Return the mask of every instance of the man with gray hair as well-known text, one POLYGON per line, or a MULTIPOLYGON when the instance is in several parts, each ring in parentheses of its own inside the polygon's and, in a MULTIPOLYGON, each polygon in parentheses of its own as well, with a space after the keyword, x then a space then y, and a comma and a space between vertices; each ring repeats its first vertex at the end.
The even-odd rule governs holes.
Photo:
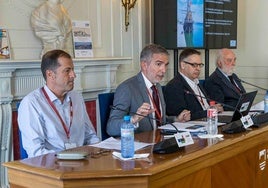
MULTIPOLYGON (((225 48, 218 50, 216 60, 216 69, 210 76, 210 77, 205 80, 204 87, 209 97, 214 100, 230 106, 236 107, 237 103, 239 99, 240 95, 246 92, 238 77, 234 72, 236 64, 236 57, 235 53, 230 49, 225 48)), ((230 108, 229 108, 225 106, 223 110, 234 110, 230 108)))
POLYGON ((113 103, 114 109, 111 111, 107 126, 107 133, 111 136, 120 136, 120 127, 123 121, 123 117, 126 115, 131 115, 131 122, 136 125, 135 133, 154 130, 159 126, 166 123, 168 118, 169 118, 168 122, 172 121, 188 121, 190 118, 190 111, 184 111, 175 117, 166 117, 166 106, 161 86, 159 83, 163 78, 166 72, 169 61, 169 54, 167 50, 159 45, 151 44, 144 47, 140 55, 140 65, 141 71, 136 75, 126 80, 118 86, 115 92, 113 103))

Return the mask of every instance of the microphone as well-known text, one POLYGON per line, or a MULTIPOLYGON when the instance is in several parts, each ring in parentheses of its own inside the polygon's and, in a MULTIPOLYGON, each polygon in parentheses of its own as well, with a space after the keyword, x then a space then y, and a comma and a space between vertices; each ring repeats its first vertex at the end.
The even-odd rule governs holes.
MULTIPOLYGON (((237 116, 235 113, 232 118, 236 117, 240 115, 239 119, 238 120, 231 122, 227 122, 229 123, 223 126, 222 127, 222 132, 230 134, 236 133, 243 132, 246 130, 243 126, 242 121, 241 122, 240 118, 244 116, 243 115, 237 108, 230 105, 225 104, 214 100, 217 104, 218 103, 222 105, 223 106, 229 107, 229 108, 234 110, 234 113, 237 112, 238 112, 237 116)), ((188 94, 190 94, 199 97, 203 98, 210 101, 211 100, 213 100, 214 99, 209 99, 211 98, 201 96, 186 90, 183 90, 188 94)))
MULTIPOLYGON (((120 108, 116 106, 110 105, 110 108, 114 110, 117 110, 129 113, 130 114, 132 114, 144 117, 145 118, 151 119, 157 121, 161 123, 161 125, 163 125, 161 120, 159 120, 159 119, 148 116, 149 115, 145 116, 145 115, 134 112, 128 111, 120 108)), ((176 126, 172 123, 168 122, 165 123, 172 125, 171 126, 175 128, 176 132, 180 132, 179 131, 176 126)))
MULTIPOLYGON (((254 126, 257 127, 263 126, 264 123, 268 122, 268 113, 261 113, 259 114, 254 114, 252 117, 253 123, 254 121, 254 126)), ((237 80, 241 82, 255 87, 262 90, 268 91, 268 89, 261 87, 245 81, 238 78, 234 78, 237 80)))
POLYGON ((161 120, 151 117, 147 115, 145 117, 145 115, 134 112, 128 111, 123 109, 116 106, 110 105, 110 108, 114 110, 117 110, 129 113, 129 114, 141 116, 143 117, 157 121, 161 123, 161 120))
POLYGON ((245 81, 238 78, 233 78, 236 80, 241 82, 255 87, 259 89, 267 91, 268 89, 255 85, 251 83, 245 81))
MULTIPOLYGON (((205 99, 209 101, 215 101, 217 103, 222 105, 223 106, 227 107, 236 111, 237 110, 236 107, 223 103, 212 99, 208 97, 206 97, 199 95, 187 90, 185 90, 183 91, 187 94, 193 95, 197 97, 199 97, 205 99)), ((238 112, 240 113, 239 110, 238 112)), ((242 114, 241 115, 242 117, 242 114)))
MULTIPOLYGON (((179 148, 176 140, 175 137, 171 137, 173 138, 166 139, 155 144, 154 144, 153 148, 153 152, 156 153, 166 154, 171 153, 178 151, 179 151, 180 147, 179 148)), ((158 122, 162 123, 162 121, 158 119, 151 117, 147 115, 147 116, 134 112, 130 112, 126 110, 120 108, 116 106, 110 105, 110 108, 114 110, 117 110, 129 113, 129 114, 133 114, 137 115, 150 119, 157 121, 160 121, 158 122)), ((176 132, 180 132, 179 131, 176 126, 172 123, 170 123, 166 122, 169 124, 173 127, 175 128, 176 132)), ((152 129, 153 131, 153 126, 152 129)))

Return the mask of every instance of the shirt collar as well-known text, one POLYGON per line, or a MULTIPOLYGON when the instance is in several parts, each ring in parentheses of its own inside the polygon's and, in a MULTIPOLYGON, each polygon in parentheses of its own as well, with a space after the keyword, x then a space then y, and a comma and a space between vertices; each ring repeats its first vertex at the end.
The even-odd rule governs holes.
MULTIPOLYGON (((45 85, 44 88, 49 98, 52 102, 60 101, 56 95, 46 86, 48 85, 45 85)), ((65 97, 64 102, 69 102, 70 101, 70 97, 68 92, 65 97)))
POLYGON ((150 89, 153 84, 148 80, 146 76, 142 73, 143 78, 145 82, 145 84, 148 90, 149 89, 150 89))
POLYGON ((194 86, 199 84, 199 80, 197 78, 193 80, 190 79, 182 73, 180 71, 181 76, 185 79, 188 84, 194 86))
POLYGON ((228 78, 228 76, 225 72, 224 73, 222 69, 218 68, 221 73, 227 78, 228 78))

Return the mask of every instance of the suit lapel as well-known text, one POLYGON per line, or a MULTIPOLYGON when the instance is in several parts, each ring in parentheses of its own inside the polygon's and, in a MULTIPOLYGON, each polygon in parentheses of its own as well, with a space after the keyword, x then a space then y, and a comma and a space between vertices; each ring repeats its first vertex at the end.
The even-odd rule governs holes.
MULTIPOLYGON (((147 88, 141 72, 137 75, 137 77, 139 85, 139 89, 141 92, 141 96, 144 102, 151 104, 150 103, 150 97, 149 99, 147 88)), ((149 118, 150 116, 149 120, 151 123, 152 125, 153 123, 153 122, 151 118, 153 118, 152 114, 149 114, 149 118)), ((162 102, 161 103, 162 105, 162 102)))
POLYGON ((241 91, 241 93, 246 93, 246 92, 243 86, 239 80, 238 76, 235 74, 233 74, 233 77, 236 83, 240 89, 241 91))
POLYGON ((236 88, 235 89, 235 85, 234 87, 230 82, 223 74, 224 73, 220 73, 222 72, 218 69, 217 68, 217 73, 220 78, 226 86, 227 87, 231 89, 232 91, 233 89, 233 93, 234 91, 237 95, 238 93, 238 92, 236 88))
POLYGON ((194 94, 194 92, 187 82, 181 74, 179 72, 178 77, 178 79, 181 80, 183 85, 186 89, 186 91, 189 91, 194 94))
POLYGON ((199 104, 199 101, 197 97, 198 96, 195 96, 195 93, 187 82, 181 74, 179 74, 180 78, 182 81, 183 85, 186 89, 186 91, 190 91, 193 96, 194 97, 195 97, 195 98, 199 104))
POLYGON ((204 96, 206 99, 206 100, 208 103, 209 104, 208 96, 205 91, 202 85, 199 84, 199 87, 201 91, 204 95, 204 96))

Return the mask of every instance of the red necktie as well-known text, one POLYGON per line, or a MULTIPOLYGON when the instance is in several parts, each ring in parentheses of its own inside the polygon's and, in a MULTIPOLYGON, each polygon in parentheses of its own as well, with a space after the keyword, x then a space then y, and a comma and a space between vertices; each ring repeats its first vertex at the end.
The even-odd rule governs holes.
POLYGON ((161 113, 159 101, 158 91, 155 85, 154 84, 151 88, 152 90, 152 94, 154 106, 156 108, 155 115, 157 120, 160 120, 155 122, 158 124, 156 125, 160 126, 161 124, 161 113))

